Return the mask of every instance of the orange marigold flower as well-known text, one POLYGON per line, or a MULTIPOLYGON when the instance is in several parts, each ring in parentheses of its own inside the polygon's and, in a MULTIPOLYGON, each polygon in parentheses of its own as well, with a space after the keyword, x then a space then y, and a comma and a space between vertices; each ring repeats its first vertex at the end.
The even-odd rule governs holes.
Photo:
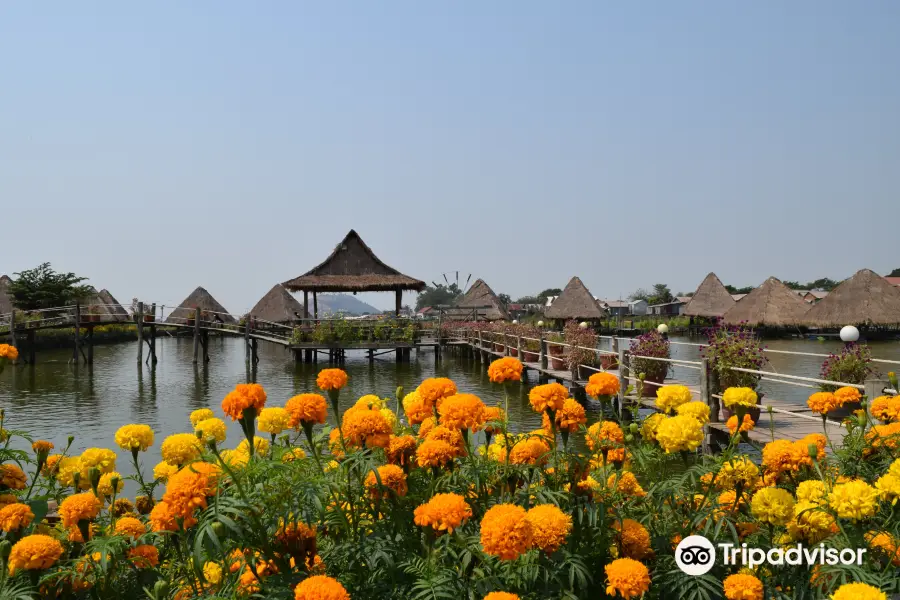
POLYGON ((747 574, 739 573, 728 576, 723 582, 723 588, 726 600, 763 600, 763 584, 757 577, 747 574))
POLYGON ((26 475, 18 465, 10 463, 0 465, 0 487, 4 487, 8 489, 17 490, 25 489, 26 485, 26 475))
POLYGON ((806 449, 808 454, 808 447, 813 444, 816 445, 818 451, 817 456, 817 460, 821 460, 825 458, 825 451, 828 441, 826 437, 822 434, 815 433, 806 435, 795 443, 802 449, 806 449))
POLYGON ((19 503, 5 505, 0 511, 0 529, 8 533, 22 529, 30 525, 33 520, 34 515, 29 505, 19 503))
POLYGON ((621 523, 615 522, 612 527, 617 531, 616 540, 619 545, 623 556, 637 560, 641 560, 651 553, 650 546, 650 535, 646 528, 637 521, 630 519, 624 519, 621 523))
POLYGON ((117 520, 115 526, 114 530, 117 535, 120 535, 133 538, 138 538, 146 533, 146 527, 139 519, 132 517, 122 517, 117 520))
POLYGON ((285 409, 290 415, 289 427, 296 428, 302 424, 324 424, 327 416, 327 403, 325 398, 319 394, 307 393, 295 396, 289 399, 285 405, 285 409))
POLYGON ((442 400, 457 393, 457 386, 453 381, 447 378, 439 377, 425 379, 418 387, 415 391, 430 409, 431 406, 439 406, 442 400))
POLYGON ((320 371, 317 377, 317 386, 322 390, 328 392, 333 391, 337 391, 345 387, 348 381, 348 375, 344 370, 335 368, 327 368, 320 371))
POLYGON ((515 594, 506 592, 491 592, 485 596, 483 600, 520 600, 519 596, 515 594))
POLYGON ((900 447, 900 423, 896 422, 883 425, 877 425, 872 427, 866 434, 865 439, 872 449, 877 449, 882 447, 886 447, 893 450, 900 447))
POLYGON ((607 487, 616 489, 618 492, 628 496, 640 498, 647 495, 633 473, 630 471, 624 471, 619 474, 614 473, 609 476, 607 480, 607 487))
MULTIPOLYGON (((740 430, 742 432, 749 432, 755 427, 755 423, 752 419, 749 414, 744 414, 740 430)), ((737 428, 737 415, 733 415, 727 420, 726 425, 733 436, 737 428)))
POLYGON ((869 532, 866 536, 867 541, 870 548, 884 554, 884 556, 890 560, 893 566, 900 566, 900 545, 897 540, 890 534, 886 532, 869 532))
POLYGON ((833 393, 824 391, 814 393, 808 397, 807 403, 809 408, 815 412, 823 415, 838 408, 842 404, 833 393))
POLYGON ((177 531, 179 527, 177 522, 175 513, 167 502, 162 501, 155 504, 150 512, 149 517, 152 531, 156 532, 165 531, 177 531))
POLYGON ((618 394, 620 387, 619 379, 615 375, 605 372, 599 372, 591 375, 585 388, 586 393, 595 399, 604 396, 612 396, 618 394))
POLYGON ((99 499, 92 493, 80 493, 65 498, 59 506, 58 513, 63 524, 66 528, 77 526, 79 521, 84 520, 92 520, 98 515, 102 505, 99 499))
POLYGON ((441 493, 433 496, 429 501, 418 506, 414 512, 414 524, 424 527, 432 527, 435 531, 452 533, 454 529, 459 527, 472 516, 472 509, 462 496, 454 493, 441 493))
POLYGON ((536 412, 541 413, 547 410, 559 411, 563 406, 565 399, 569 396, 567 388, 559 383, 550 383, 536 386, 529 393, 529 400, 532 407, 536 412))
POLYGON ((352 409, 344 413, 341 429, 346 439, 356 446, 378 447, 387 448, 392 431, 392 427, 379 410, 361 409, 352 409))
MULTIPOLYGON (((338 459, 342 459, 344 456, 342 445, 342 437, 341 430, 338 428, 330 430, 328 443, 331 454, 338 459)), ((349 444, 349 442, 344 436, 343 441, 345 444, 349 444)))
POLYGON ((879 396, 872 401, 870 408, 872 416, 876 419, 886 423, 900 420, 900 396, 879 396))
MULTIPOLYGON (((194 513, 197 508, 205 509, 207 505, 207 498, 216 494, 219 466, 203 462, 197 462, 191 464, 169 478, 163 500, 174 515, 183 519, 184 527, 189 527, 196 523, 194 513)), ((154 516, 151 512, 151 521, 154 516)))
MULTIPOLYGON (((402 497, 406 495, 408 490, 406 475, 401 467, 392 464, 388 464, 377 468, 378 477, 382 486, 392 490, 397 496, 402 497)), ((383 495, 374 471, 368 474, 364 484, 372 497, 383 497, 383 495)))
POLYGON ((507 417, 505 410, 501 407, 497 406, 492 406, 488 407, 485 407, 483 414, 483 423, 474 431, 479 431, 483 429, 486 433, 492 434, 500 430, 496 424, 505 422, 507 417))
POLYGON ((490 508, 485 514, 481 522, 481 542, 484 552, 490 555, 496 556, 503 560, 512 560, 527 552, 533 541, 533 527, 524 508, 511 504, 497 504, 490 508))
POLYGON ((147 544, 143 544, 130 549, 127 554, 128 558, 132 561, 136 568, 142 569, 155 568, 159 563, 159 551, 155 546, 147 544))
POLYGON ((48 453, 55 448, 53 443, 49 441, 45 440, 38 440, 32 443, 32 448, 35 453, 42 453, 40 452, 48 453))
POLYGON ((414 437, 410 435, 397 436, 391 435, 387 451, 387 458, 390 463, 405 466, 409 465, 412 457, 416 454, 416 441, 414 437))
POLYGON ((455 429, 474 429, 484 422, 485 405, 478 397, 472 394, 461 393, 445 398, 438 408, 440 425, 455 429))
POLYGON ((641 597, 649 588, 651 582, 647 567, 636 560, 629 558, 621 558, 613 561, 604 567, 607 578, 607 585, 606 594, 613 597, 620 595, 626 599, 641 597))
POLYGON ((423 442, 416 451, 417 464, 421 467, 441 467, 457 456, 457 449, 445 441, 438 439, 431 439, 423 442))
POLYGON ((505 357, 493 361, 488 368, 488 375, 491 382, 496 383, 503 383, 509 381, 520 381, 523 370, 523 365, 517 358, 511 357, 505 357))
POLYGON ((425 437, 425 441, 434 440, 444 441, 454 447, 456 452, 456 456, 466 456, 466 447, 461 432, 456 429, 451 429, 441 425, 431 429, 425 437))
POLYGON ((63 552, 63 547, 57 540, 47 535, 38 534, 24 537, 13 545, 8 561, 10 574, 21 569, 30 570, 44 570, 54 565, 59 559, 63 552))
POLYGON ((432 429, 434 429, 437 425, 437 424, 434 418, 429 417, 422 421, 417 435, 419 439, 425 439, 432 429))
POLYGON ((762 464, 768 472, 778 475, 782 473, 795 471, 799 469, 802 464, 809 460, 808 452, 805 447, 801 448, 799 445, 787 440, 777 440, 764 445, 762 452, 762 464))
POLYGON ((260 384, 238 384, 233 391, 228 393, 222 401, 222 408, 225 414, 235 421, 242 418, 244 410, 253 409, 255 414, 259 413, 265 405, 267 397, 264 389, 260 384))
POLYGON ((403 403, 404 410, 410 424, 414 425, 422 423, 426 419, 432 416, 433 412, 432 406, 425 401, 418 393, 414 391, 404 396, 403 403))
POLYGON ((840 388, 834 392, 834 397, 839 401, 840 406, 844 406, 845 404, 857 402, 861 399, 861 394, 859 390, 853 387, 846 386, 840 388))
POLYGON ((351 600, 350 596, 340 582, 330 577, 323 575, 315 575, 304 580, 294 589, 295 600, 351 600))
POLYGON ((534 507, 527 511, 526 516, 531 523, 533 535, 533 545, 549 555, 555 552, 564 542, 572 528, 572 520, 571 516, 561 511, 557 506, 550 504, 542 504, 534 507))
POLYGON ((533 465, 540 465, 546 462, 548 453, 550 452, 550 446, 542 437, 536 436, 530 436, 526 439, 516 442, 509 454, 509 459, 510 463, 520 465, 524 464, 533 465))
POLYGON ((621 428, 617 423, 610 421, 603 421, 595 423, 588 429, 586 439, 587 444, 590 450, 594 451, 610 449, 620 446, 624 443, 624 434, 621 428))
POLYGON ((573 433, 577 431, 581 425, 586 423, 586 415, 584 407, 577 401, 568 397, 564 402, 562 408, 556 412, 555 420, 559 430, 573 433))

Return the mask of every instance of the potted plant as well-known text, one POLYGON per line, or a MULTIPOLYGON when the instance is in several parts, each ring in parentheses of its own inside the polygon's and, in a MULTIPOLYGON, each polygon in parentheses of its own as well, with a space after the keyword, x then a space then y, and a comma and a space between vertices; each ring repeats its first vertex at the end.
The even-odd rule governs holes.
POLYGON ((564 343, 564 337, 562 333, 556 332, 551 332, 546 335, 547 345, 547 351, 550 362, 550 365, 553 370, 565 370, 567 365, 565 359, 565 353, 566 347, 563 345, 559 345, 559 343, 564 343))
POLYGON ((653 329, 632 340, 630 347, 631 360, 630 365, 632 376, 636 378, 642 373, 644 377, 643 395, 654 398, 659 387, 653 383, 662 385, 668 372, 669 363, 662 360, 653 360, 653 358, 662 359, 670 359, 670 351, 669 340, 653 329))
POLYGON ((523 325, 519 327, 522 338, 523 353, 522 362, 528 362, 535 363, 539 361, 540 345, 540 332, 538 328, 533 326, 523 325))
MULTIPOLYGON (((743 325, 716 326, 708 331, 708 346, 700 352, 707 359, 709 368, 715 376, 712 390, 713 394, 721 394, 730 387, 746 387, 756 391, 759 398, 757 407, 746 412, 754 422, 758 422, 761 409, 762 394, 757 389, 761 374, 733 371, 733 367, 759 371, 766 365, 768 361, 761 343, 750 328, 743 325)), ((723 420, 730 418, 734 413, 723 406, 722 411, 723 420)))
POLYGON ((569 320, 564 327, 564 337, 566 345, 565 354, 566 365, 569 371, 577 371, 580 379, 587 379, 594 371, 582 367, 595 365, 597 353, 593 350, 597 347, 597 335, 590 327, 582 327, 576 320, 569 320))
MULTIPOLYGON (((820 374, 820 379, 842 383, 836 385, 820 384, 819 388, 823 391, 833 392, 843 386, 844 383, 862 385, 869 376, 876 372, 873 366, 870 347, 853 343, 845 344, 840 354, 831 353, 822 363, 820 374)), ((827 412, 827 417, 834 420, 842 420, 861 408, 861 401, 846 402, 842 407, 827 412)))

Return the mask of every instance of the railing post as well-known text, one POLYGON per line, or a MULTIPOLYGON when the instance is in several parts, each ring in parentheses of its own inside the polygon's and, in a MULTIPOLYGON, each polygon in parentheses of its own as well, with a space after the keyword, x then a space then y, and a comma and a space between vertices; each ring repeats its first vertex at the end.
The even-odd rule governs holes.
POLYGON ((523 358, 524 359, 522 343, 522 339, 521 335, 516 335, 516 343, 517 355, 520 361, 524 362, 523 358))
POLYGON ((80 303, 76 301, 75 310, 75 319, 74 342, 74 354, 73 358, 76 363, 80 362, 80 347, 81 343, 80 334, 80 328, 81 316, 80 303))
MULTIPOLYGON (((715 406, 715 411, 711 402, 713 399, 709 383, 708 366, 708 358, 701 358, 700 381, 699 385, 701 394, 701 401, 710 407, 710 423, 715 423, 719 421, 719 415, 718 406, 715 406)), ((709 425, 704 425, 703 445, 703 454, 708 454, 710 450, 710 430, 709 425)), ((739 422, 738 429, 742 425, 739 422)))
POLYGON ((618 353, 618 372, 620 383, 618 397, 620 411, 624 411, 624 406, 627 388, 629 384, 629 366, 628 362, 629 358, 628 353, 623 348, 619 348, 618 353))
POLYGON ((195 365, 198 361, 200 341, 200 310, 199 306, 195 308, 195 317, 193 341, 193 362, 195 365))
POLYGON ((477 335, 478 345, 479 349, 483 349, 483 335, 481 329, 477 330, 477 335))
POLYGON ((548 368, 547 347, 547 342, 544 336, 543 329, 540 333, 540 337, 539 342, 540 346, 539 353, 539 360, 541 368, 546 370, 548 368))
POLYGON ((250 345, 250 325, 252 317, 251 313, 248 313, 246 318, 244 330, 245 348, 245 362, 250 362, 250 354, 251 350, 250 345))
POLYGON ((16 347, 15 319, 15 308, 12 308, 10 315, 10 319, 9 323, 10 331, 11 345, 16 347))
POLYGON ((136 316, 137 338, 138 344, 137 363, 142 363, 143 345, 143 327, 144 315, 143 302, 138 302, 136 316))
POLYGON ((701 363, 701 374, 705 373, 706 382, 706 386, 709 391, 710 419, 711 422, 720 422, 720 403, 719 399, 715 397, 715 392, 718 387, 718 377, 716 371, 710 368, 707 359, 702 359, 701 363))
POLYGON ((504 355, 506 356, 510 356, 510 347, 509 343, 508 334, 507 335, 504 331, 503 335, 504 355))

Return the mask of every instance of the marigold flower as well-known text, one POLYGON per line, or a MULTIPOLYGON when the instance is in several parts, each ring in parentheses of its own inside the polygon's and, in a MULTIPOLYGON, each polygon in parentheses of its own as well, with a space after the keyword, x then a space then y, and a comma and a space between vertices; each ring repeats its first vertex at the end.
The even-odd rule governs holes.
POLYGON ((57 481, 64 487, 74 487, 74 477, 75 473, 81 474, 82 469, 82 465, 80 457, 60 457, 55 466, 57 481))
POLYGON ((445 441, 437 439, 431 439, 423 442, 416 451, 417 464, 421 467, 441 467, 457 456, 457 449, 445 441))
POLYGON ((138 538, 142 536, 146 533, 146 527, 139 519, 132 517, 122 517, 116 520, 114 531, 115 534, 133 538, 138 538))
POLYGON ((206 443, 212 442, 221 443, 225 441, 227 433, 227 426, 225 422, 217 418, 214 417, 202 420, 196 423, 194 427, 195 433, 200 433, 206 443))
POLYGON ((526 439, 517 441, 513 446, 509 454, 509 459, 510 463, 520 465, 526 464, 531 465, 540 465, 545 463, 550 450, 550 446, 542 437, 529 435, 526 439))
POLYGON ((176 515, 171 506, 166 501, 162 501, 155 504, 150 512, 149 517, 151 528, 153 532, 168 531, 178 531, 179 527, 176 519, 176 515))
POLYGON ((113 493, 120 494, 124 486, 124 478, 117 472, 113 471, 102 475, 97 487, 97 494, 102 498, 112 497, 113 493), (113 478, 118 480, 114 491, 113 486, 113 478))
POLYGON ((807 404, 810 409, 814 412, 824 415, 833 410, 837 409, 840 405, 840 403, 833 393, 824 391, 814 393, 808 397, 807 404))
POLYGON ((691 416, 678 415, 664 419, 659 425, 656 435, 657 440, 661 447, 667 454, 678 451, 694 451, 702 443, 703 437, 702 424, 691 416))
POLYGON ((138 569, 142 569, 155 568, 159 563, 159 551, 154 545, 142 544, 128 550, 127 556, 138 569))
POLYGON ((893 566, 900 566, 900 544, 897 539, 887 532, 869 532, 866 537, 869 547, 878 552, 883 553, 886 558, 890 560, 893 566))
POLYGON ((591 375, 585 388, 587 394, 596 399, 602 396, 606 397, 618 394, 620 387, 619 379, 613 374, 606 372, 598 372, 591 375))
POLYGON ((794 505, 794 517, 787 525, 787 529, 792 539, 802 541, 808 544, 816 544, 828 537, 836 527, 834 518, 817 503, 805 501, 799 501, 794 505))
POLYGON ((26 475, 18 465, 12 463, 0 464, 0 487, 8 489, 17 490, 25 489, 26 485, 26 475))
POLYGON ((435 531, 452 533, 454 529, 458 528, 472 516, 472 509, 462 496, 454 493, 442 493, 434 495, 429 501, 418 506, 414 512, 414 524, 424 527, 432 527, 435 531))
POLYGON ((233 391, 228 393, 222 401, 222 408, 225 414, 230 417, 233 421, 240 420, 243 416, 243 411, 249 409, 253 408, 256 415, 264 408, 267 398, 266 392, 262 386, 258 384, 253 383, 251 384, 238 384, 233 391))
POLYGON ((650 546, 650 535, 646 528, 637 521, 630 519, 624 519, 621 523, 617 521, 613 523, 613 529, 617 532, 616 539, 622 553, 625 557, 637 560, 641 560, 651 553, 650 546))
POLYGON ((478 397, 472 394, 460 393, 445 398, 439 407, 438 412, 440 416, 439 421, 442 426, 462 430, 474 429, 484 423, 484 415, 485 405, 478 397))
POLYGON ((327 392, 332 391, 337 391, 345 387, 348 381, 348 376, 346 372, 341 369, 333 368, 321 369, 317 377, 317 386, 322 390, 327 392))
POLYGON ((421 424, 425 420, 433 415, 433 409, 417 392, 413 391, 403 397, 403 403, 404 411, 411 425, 421 424))
POLYGON ((258 417, 258 427, 260 431, 271 434, 277 435, 290 427, 291 416, 286 409, 279 407, 268 407, 261 410, 258 417))
POLYGON ((817 504, 821 504, 825 501, 826 491, 824 483, 818 480, 807 480, 798 484, 796 494, 798 502, 808 502, 817 504))
POLYGON ((778 526, 786 525, 793 517, 794 499, 790 493, 783 489, 771 487, 765 487, 755 493, 751 502, 751 511, 753 515, 762 521, 778 526))
POLYGON ((586 415, 584 407, 577 401, 568 397, 564 402, 562 408, 556 412, 555 419, 557 428, 561 431, 572 433, 578 431, 579 427, 586 423, 586 415))
POLYGON ((171 465, 180 466, 198 459, 202 451, 202 446, 200 441, 194 434, 184 433, 169 435, 162 443, 161 448, 161 454, 163 459, 171 465))
POLYGON ((283 463, 288 463, 303 459, 307 456, 305 452, 302 448, 298 447, 294 447, 289 450, 283 454, 281 459, 283 463))
POLYGON ((396 436, 392 435, 389 440, 389 444, 387 450, 387 458, 390 463, 405 466, 409 465, 412 458, 416 453, 416 441, 414 437, 410 435, 396 436))
POLYGON ((659 424, 667 417, 662 413, 655 412, 644 419, 641 425, 640 432, 642 437, 646 440, 651 442, 656 441, 656 434, 659 424))
POLYGON ((571 516, 561 511, 557 506, 550 504, 540 504, 527 511, 526 517, 532 525, 533 539, 533 545, 549 555, 555 552, 564 542, 572 528, 572 520, 571 516))
POLYGON ((878 511, 878 500, 879 494, 878 490, 862 480, 856 479, 845 483, 836 484, 828 496, 828 503, 841 519, 861 520, 872 516, 878 511))
POLYGON ((876 450, 882 447, 886 447, 889 449, 894 450, 900 447, 900 423, 895 422, 884 425, 877 425, 873 427, 866 433, 865 438, 866 442, 871 446, 871 449, 876 450))
POLYGON ((497 406, 489 406, 484 408, 483 419, 483 424, 476 429, 477 432, 482 429, 487 433, 491 435, 500 430, 497 425, 505 422, 507 417, 505 410, 501 407, 497 406))
POLYGON ((489 366, 488 371, 488 375, 491 382, 496 383, 504 383, 508 381, 520 381, 523 370, 523 365, 517 358, 511 357, 505 357, 493 361, 489 366))
POLYGON ((144 515, 148 515, 151 511, 153 506, 153 502, 149 496, 144 495, 140 495, 135 497, 135 501, 134 506, 138 513, 144 515))
POLYGON ((871 401, 870 410, 872 416, 876 419, 886 423, 900 420, 900 396, 880 396, 871 401))
POLYGON ((55 539, 47 535, 37 534, 26 536, 14 544, 11 550, 8 562, 10 574, 13 574, 20 569, 31 570, 43 570, 51 567, 58 561, 63 552, 63 546, 55 539))
POLYGON ((199 422, 215 417, 214 413, 211 409, 207 408, 200 408, 192 411, 189 417, 190 422, 192 427, 196 427, 199 422))
POLYGON ((624 434, 620 426, 616 423, 612 421, 603 421, 595 423, 589 427, 587 432, 586 441, 588 448, 593 451, 604 450, 621 446, 624 442, 624 434))
POLYGON ((295 596, 295 600, 351 600, 350 596, 340 582, 330 577, 323 575, 314 575, 302 581, 294 590, 295 596))
MULTIPOLYGON (((378 476, 380 479, 381 485, 393 491, 397 496, 402 497, 406 495, 408 491, 406 475, 401 467, 393 464, 388 464, 377 468, 378 476)), ((374 472, 369 473, 365 481, 365 485, 371 495, 376 498, 383 496, 374 472)))
POLYGON ((622 471, 620 474, 614 473, 609 476, 607 480, 607 487, 616 490, 623 495, 638 498, 645 497, 646 493, 634 475, 631 471, 622 471))
MULTIPOLYGON (((207 498, 215 495, 220 471, 218 466, 203 462, 196 462, 189 465, 170 477, 162 500, 169 508, 174 515, 183 519, 185 529, 197 522, 193 515, 197 508, 205 509, 207 505, 207 498)), ((151 521, 154 516, 151 512, 151 521)))
POLYGON ((620 558, 613 561, 604 567, 607 579, 606 594, 614 597, 618 594, 627 599, 640 597, 648 590, 651 582, 648 569, 642 563, 630 558, 620 558))
POLYGON ((524 508, 511 504, 497 504, 490 508, 484 515, 481 522, 481 542, 484 553, 495 556, 503 560, 512 560, 527 552, 532 545, 534 532, 532 524, 524 508))
POLYGON ((361 409, 353 409, 345 412, 341 426, 341 430, 346 439, 356 446, 378 447, 387 448, 392 430, 390 425, 379 410, 361 409))
POLYGON ((676 409, 677 415, 693 417, 702 424, 705 424, 709 422, 710 414, 710 407, 705 403, 698 401, 692 401, 679 405, 676 409))
POLYGON ((726 389, 722 396, 723 402, 727 408, 740 406, 745 407, 752 407, 756 405, 758 401, 758 395, 752 388, 746 387, 731 387, 726 389))
POLYGON ((22 529, 29 526, 33 520, 34 515, 29 505, 18 503, 5 505, 0 511, 0 529, 8 533, 22 529))
POLYGON ((425 379, 414 392, 426 403, 429 409, 433 406, 439 406, 442 400, 447 397, 457 394, 457 386, 453 381, 447 378, 438 377, 425 379))
POLYGON ((529 400, 532 407, 537 413, 542 413, 548 410, 558 411, 563 407, 565 399, 569 397, 568 389, 564 386, 558 383, 551 383, 536 386, 529 391, 529 400))
MULTIPOLYGON (((268 439, 258 436, 254 436, 253 442, 254 446, 254 453, 259 456, 264 456, 268 454, 270 449, 270 442, 268 439)), ((236 453, 245 454, 249 460, 249 451, 250 447, 249 442, 246 438, 240 442, 235 450, 236 453)))
POLYGON ((115 441, 118 446, 126 451, 145 451, 153 444, 154 436, 153 430, 148 425, 140 424, 130 424, 122 426, 118 429, 115 435, 115 441))
POLYGON ((747 456, 740 456, 724 462, 720 468, 716 477, 716 485, 722 490, 734 489, 739 486, 746 490, 753 487, 759 476, 759 469, 747 456))
MULTIPOLYGON (((755 423, 752 419, 749 414, 744 414, 740 430, 742 432, 748 432, 754 429, 755 423)), ((727 420, 726 425, 733 436, 737 428, 737 415, 733 415, 727 420)))
POLYGON ((154 478, 166 482, 170 476, 178 472, 179 467, 171 464, 165 461, 162 461, 154 467, 153 472, 154 478))
POLYGON ((520 600, 519 596, 515 594, 506 592, 491 592, 484 597, 483 600, 520 600))
POLYGON ((38 454, 43 453, 48 454, 55 447, 53 443, 49 441, 45 440, 37 440, 32 443, 32 448, 34 452, 38 454))
POLYGON ((657 388, 656 405, 663 413, 669 414, 681 405, 691 401, 692 397, 690 389, 683 385, 665 385, 657 388))
POLYGON ((840 388, 834 392, 835 399, 837 399, 841 406, 851 403, 858 402, 861 398, 861 394, 859 390, 853 387, 846 386, 840 388))
POLYGON ((0 358, 4 358, 14 362, 18 357, 18 351, 16 347, 8 344, 0 344, 0 358))
POLYGON ((437 421, 433 418, 429 417, 422 421, 419 428, 417 435, 418 439, 425 439, 432 429, 434 429, 437 425, 437 421))
POLYGON ((325 398, 318 394, 309 393, 297 395, 289 399, 285 405, 285 410, 289 413, 290 417, 289 426, 294 429, 304 424, 310 425, 315 424, 324 424, 327 416, 327 403, 325 398))
POLYGON ((72 495, 64 499, 60 504, 58 508, 58 513, 64 527, 73 527, 78 525, 79 521, 86 520, 92 520, 98 515, 102 505, 99 499, 92 493, 81 493, 72 495))
POLYGON ((776 475, 787 472, 797 471, 801 465, 806 463, 809 459, 808 451, 805 447, 801 448, 796 444, 787 440, 777 440, 764 445, 762 452, 762 463, 766 470, 776 475))
POLYGON ((728 576, 723 582, 723 588, 726 600, 763 600, 763 584, 756 576, 739 573, 728 576))
POLYGON ((63 458, 63 454, 51 454, 46 459, 41 471, 42 475, 48 478, 56 477, 58 473, 58 468, 59 461, 63 458))
POLYGON ((831 597, 831 600, 887 600, 886 594, 873 586, 863 583, 848 583, 840 586, 831 597))
POLYGON ((204 563, 203 570, 204 579, 209 583, 213 585, 218 585, 222 580, 223 571, 221 565, 215 562, 209 561, 204 563))

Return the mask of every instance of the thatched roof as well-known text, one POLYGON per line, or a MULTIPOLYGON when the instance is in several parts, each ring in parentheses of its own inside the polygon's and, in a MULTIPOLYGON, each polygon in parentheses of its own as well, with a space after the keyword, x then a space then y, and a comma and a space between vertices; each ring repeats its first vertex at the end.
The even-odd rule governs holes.
POLYGON ((724 322, 734 324, 744 322, 751 326, 787 327, 802 324, 804 315, 810 308, 809 304, 775 277, 770 277, 761 285, 750 292, 725 313, 724 322))
POLYGON ((97 292, 94 288, 91 288, 91 293, 85 298, 80 301, 82 315, 99 316, 101 322, 109 323, 120 322, 127 322, 132 319, 127 312, 106 289, 97 292))
POLYGON ((561 293, 545 311, 545 317, 551 319, 603 319, 607 313, 578 277, 572 277, 561 293))
MULTIPOLYGON (((203 311, 211 312, 209 319, 213 318, 213 313, 225 313, 229 312, 203 287, 198 287, 186 298, 180 304, 166 319, 166 323, 184 324, 186 319, 193 318, 195 314, 195 308, 199 307, 203 311)), ((236 320, 229 314, 218 314, 219 318, 226 323, 236 323, 236 320)))
POLYGON ((426 286, 424 282, 407 276, 381 261, 354 230, 350 231, 326 260, 305 274, 290 280, 282 284, 290 291, 304 290, 322 292, 365 291, 423 290, 426 286))
POLYGON ((731 295, 714 273, 709 273, 697 289, 691 299, 684 307, 682 314, 690 316, 711 317, 721 317, 736 303, 731 295))
POLYGON ((106 310, 115 321, 124 322, 131 321, 131 317, 125 309, 107 289, 103 289, 98 293, 98 297, 105 306, 106 310))
POLYGON ((280 284, 276 284, 269 292, 254 305, 249 314, 258 319, 278 323, 290 323, 303 318, 304 314, 304 305, 295 298, 280 284))
POLYGON ((12 281, 10 277, 4 274, 5 275, 0 276, 0 314, 5 314, 12 313, 13 311, 12 299, 8 292, 9 285, 12 281))
POLYGON ((900 289, 891 285, 885 278, 868 269, 863 269, 844 281, 824 298, 816 303, 807 311, 804 320, 808 325, 820 327, 840 327, 846 325, 900 325, 900 289))
POLYGON ((484 280, 478 278, 463 296, 458 299, 454 305, 455 309, 471 309, 467 311, 460 310, 456 311, 451 308, 447 313, 452 318, 470 319, 473 315, 473 309, 477 307, 490 307, 488 308, 477 308, 477 315, 479 319, 494 320, 509 320, 509 315, 505 307, 499 298, 484 280))

